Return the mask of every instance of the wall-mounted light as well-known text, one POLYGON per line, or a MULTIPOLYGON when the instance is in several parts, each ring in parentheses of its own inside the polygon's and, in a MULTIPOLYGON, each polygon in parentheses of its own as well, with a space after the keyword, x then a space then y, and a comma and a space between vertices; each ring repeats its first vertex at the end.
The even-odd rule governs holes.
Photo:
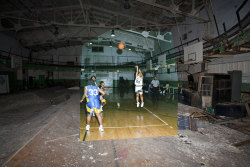
POLYGON ((115 37, 115 34, 113 29, 111 32, 111 37, 115 37))

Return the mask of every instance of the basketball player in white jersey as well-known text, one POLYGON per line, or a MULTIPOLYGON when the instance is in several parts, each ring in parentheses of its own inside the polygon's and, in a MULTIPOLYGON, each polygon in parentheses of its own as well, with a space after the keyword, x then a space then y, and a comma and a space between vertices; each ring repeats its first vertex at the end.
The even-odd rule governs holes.
POLYGON ((142 90, 143 84, 143 75, 140 69, 138 69, 138 66, 135 66, 136 70, 135 83, 135 91, 136 95, 137 107, 138 108, 140 104, 139 101, 139 97, 140 95, 141 103, 141 107, 145 106, 144 105, 143 98, 143 88, 142 90))

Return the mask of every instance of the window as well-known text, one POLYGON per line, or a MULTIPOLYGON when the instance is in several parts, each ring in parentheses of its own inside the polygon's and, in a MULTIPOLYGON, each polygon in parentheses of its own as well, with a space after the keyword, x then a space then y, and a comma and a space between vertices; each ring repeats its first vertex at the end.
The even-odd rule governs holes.
POLYGON ((92 48, 92 52, 104 52, 104 48, 101 46, 93 46, 92 48))

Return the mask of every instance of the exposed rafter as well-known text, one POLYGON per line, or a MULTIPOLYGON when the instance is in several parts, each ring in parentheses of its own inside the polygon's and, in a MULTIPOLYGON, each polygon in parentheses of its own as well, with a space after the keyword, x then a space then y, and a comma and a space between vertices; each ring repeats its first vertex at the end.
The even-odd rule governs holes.
POLYGON ((180 9, 169 6, 169 4, 173 4, 173 0, 149 0, 145 1, 139 0, 129 0, 130 6, 129 10, 124 8, 124 0, 46 0, 42 1, 30 0, 25 1, 17 0, 8 0, 3 2, 6 7, 0 9, 0 18, 2 21, 0 25, 0 31, 5 32, 11 31, 11 33, 15 33, 16 38, 22 41, 23 46, 39 49, 40 48, 56 48, 70 45, 81 44, 98 36, 103 33, 111 29, 129 30, 138 31, 170 31, 171 28, 176 25, 175 19, 178 19, 178 25, 201 24, 208 22, 204 19, 187 12, 191 7, 196 9, 202 5, 198 0, 189 1, 182 4, 180 4, 180 9), (193 23, 183 23, 185 16, 194 18, 193 23))
MULTIPOLYGON (((157 22, 141 18, 141 17, 134 16, 131 14, 127 14, 116 11, 113 11, 106 9, 105 8, 92 5, 88 5, 90 4, 86 5, 87 9, 94 9, 102 11, 106 13, 109 13, 114 15, 118 15, 130 18, 131 19, 139 21, 146 23, 154 24, 158 24, 157 22)), ((62 10, 68 10, 73 9, 73 10, 77 9, 81 9, 81 5, 73 5, 69 6, 65 6, 55 7, 44 8, 36 9, 32 9, 32 11, 43 12, 55 11, 62 10)), ((17 11, 0 12, 1 17, 5 17, 3 16, 10 14, 27 13, 31 11, 27 10, 15 10, 17 11)))
POLYGON ((174 8, 175 7, 169 7, 161 5, 155 3, 151 3, 143 0, 136 0, 136 1, 149 5, 162 9, 164 9, 171 12, 175 14, 177 14, 189 17, 200 21, 207 22, 208 22, 208 20, 200 17, 198 17, 186 12, 184 12, 174 8))

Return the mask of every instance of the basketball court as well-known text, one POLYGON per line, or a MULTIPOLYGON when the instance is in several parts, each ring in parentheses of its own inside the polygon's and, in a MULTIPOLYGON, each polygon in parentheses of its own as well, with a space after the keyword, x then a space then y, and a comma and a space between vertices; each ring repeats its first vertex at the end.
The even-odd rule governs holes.
POLYGON ((85 66, 81 70, 81 93, 91 77, 95 75, 97 86, 102 80, 105 84, 105 88, 112 88, 109 92, 109 96, 105 95, 107 102, 103 109, 104 116, 103 121, 104 132, 99 132, 99 124, 96 117, 92 117, 90 125, 90 130, 86 132, 86 101, 81 103, 80 120, 80 141, 108 140, 117 139, 140 138, 163 136, 177 135, 177 98, 173 98, 177 93, 178 78, 177 73, 175 60, 171 60, 171 62, 167 62, 165 53, 162 53, 159 47, 160 46, 166 49, 171 47, 172 43, 171 33, 165 33, 165 37, 157 32, 151 32, 143 31, 141 34, 131 30, 117 30, 112 29, 102 34, 96 39, 90 41, 82 46, 82 62, 85 66), (143 80, 142 84, 145 92, 155 76, 158 77, 162 91, 166 89, 165 85, 171 81, 171 85, 177 90, 172 92, 159 94, 159 100, 152 98, 152 94, 144 93, 144 107, 136 108, 136 97, 134 89, 134 85, 136 64, 143 75, 143 80), (153 52, 159 54, 157 59, 151 59, 150 56, 153 52), (152 37, 152 33, 155 33, 160 40, 156 43, 154 38, 152 37))
POLYGON ((105 140, 118 139, 137 138, 152 137, 162 136, 177 135, 177 101, 165 96, 159 95, 161 96, 159 101, 152 101, 151 97, 148 94, 144 95, 145 106, 142 109, 141 107, 137 108, 133 90, 129 90, 122 98, 118 89, 116 89, 111 91, 109 96, 106 95, 107 103, 104 107, 103 116, 104 114, 103 122, 104 132, 99 132, 99 125, 96 117, 92 117, 89 131, 85 131, 86 121, 86 116, 85 105, 83 102, 81 105, 80 138, 81 142, 82 141, 105 140))

